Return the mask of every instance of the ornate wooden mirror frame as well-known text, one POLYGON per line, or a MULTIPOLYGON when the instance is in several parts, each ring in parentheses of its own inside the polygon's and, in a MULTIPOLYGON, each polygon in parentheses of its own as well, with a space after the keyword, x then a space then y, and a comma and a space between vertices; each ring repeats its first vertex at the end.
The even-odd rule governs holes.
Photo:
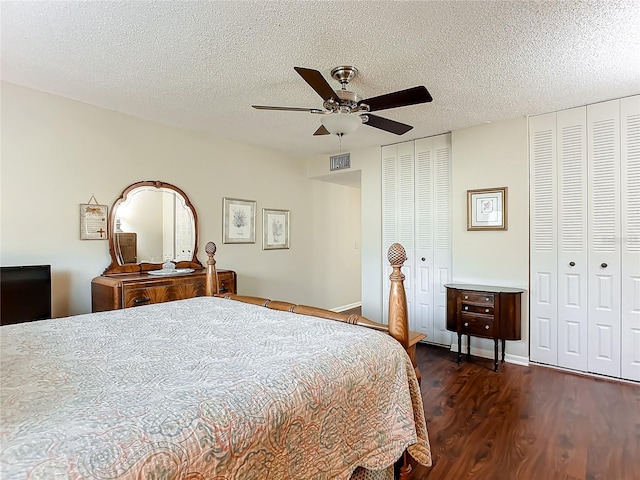
POLYGON ((177 268, 189 268, 200 269, 204 268, 202 264, 197 258, 198 236, 198 224, 196 211, 185 193, 179 188, 171 184, 159 181, 142 181, 133 184, 127 187, 113 204, 109 214, 109 228, 111 233, 109 237, 109 251, 111 258, 111 264, 104 270, 103 275, 127 273, 134 273, 160 269, 162 268, 162 263, 141 262, 139 263, 124 263, 119 260, 118 249, 116 245, 116 224, 117 218, 116 213, 120 204, 124 203, 131 192, 142 187, 150 190, 153 188, 172 191, 183 198, 185 207, 190 210, 193 219, 194 237, 193 257, 188 261, 179 261, 175 262, 177 268))

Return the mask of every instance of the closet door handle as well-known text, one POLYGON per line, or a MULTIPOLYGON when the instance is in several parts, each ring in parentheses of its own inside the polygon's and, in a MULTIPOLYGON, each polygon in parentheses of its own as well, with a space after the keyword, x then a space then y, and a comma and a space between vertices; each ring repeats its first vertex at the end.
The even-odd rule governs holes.
POLYGON ((608 267, 608 264, 607 263, 603 263, 599 266, 602 268, 603 268, 603 269, 608 267))
POLYGON ((424 257, 422 257, 421 260, 421 261, 425 262, 423 261, 426 261, 426 258, 424 257))
POLYGON ((569 266, 572 267, 574 267, 575 266, 575 262, 571 261, 570 263, 569 261, 569 266))

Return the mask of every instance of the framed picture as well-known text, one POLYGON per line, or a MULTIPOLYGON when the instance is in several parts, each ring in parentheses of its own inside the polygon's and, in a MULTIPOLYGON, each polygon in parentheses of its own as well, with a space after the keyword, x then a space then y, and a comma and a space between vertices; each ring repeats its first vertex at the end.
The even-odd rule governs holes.
POLYGON ((107 224, 108 212, 108 205, 91 204, 80 204, 80 240, 104 240, 108 239, 108 228, 107 224))
POLYGON ((501 187, 499 188, 492 188, 472 190, 467 190, 467 230, 507 230, 507 187, 501 187))
POLYGON ((263 250, 278 249, 289 249, 289 235, 290 211, 286 210, 267 209, 263 209, 263 250))
POLYGON ((255 243, 255 225, 256 205, 255 201, 231 198, 224 197, 223 200, 223 243, 255 243))

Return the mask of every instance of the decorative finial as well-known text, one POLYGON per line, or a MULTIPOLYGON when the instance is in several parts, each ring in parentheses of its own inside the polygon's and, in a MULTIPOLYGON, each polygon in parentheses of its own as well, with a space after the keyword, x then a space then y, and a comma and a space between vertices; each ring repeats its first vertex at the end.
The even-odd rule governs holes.
POLYGON ((398 243, 394 243, 389 247, 388 254, 388 260, 391 266, 403 265, 407 258, 405 249, 402 245, 398 243))
POLYGON ((215 243, 213 242, 209 242, 206 244, 205 251, 208 255, 213 255, 216 253, 217 247, 215 243))

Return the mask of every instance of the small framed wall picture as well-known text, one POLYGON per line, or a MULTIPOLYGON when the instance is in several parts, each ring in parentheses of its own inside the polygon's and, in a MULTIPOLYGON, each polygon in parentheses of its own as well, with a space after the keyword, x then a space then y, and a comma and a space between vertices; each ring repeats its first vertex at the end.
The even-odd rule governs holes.
POLYGON ((290 211, 286 210, 268 209, 263 209, 263 250, 282 249, 289 249, 290 217, 290 211))
POLYGON ((498 188, 491 188, 471 190, 467 190, 467 230, 507 230, 507 187, 500 187, 498 188))
POLYGON ((224 197, 223 200, 223 243, 255 243, 255 227, 256 205, 255 201, 231 198, 224 197))
POLYGON ((80 240, 106 240, 109 238, 107 221, 108 217, 108 206, 90 203, 86 204, 80 204, 80 240))

